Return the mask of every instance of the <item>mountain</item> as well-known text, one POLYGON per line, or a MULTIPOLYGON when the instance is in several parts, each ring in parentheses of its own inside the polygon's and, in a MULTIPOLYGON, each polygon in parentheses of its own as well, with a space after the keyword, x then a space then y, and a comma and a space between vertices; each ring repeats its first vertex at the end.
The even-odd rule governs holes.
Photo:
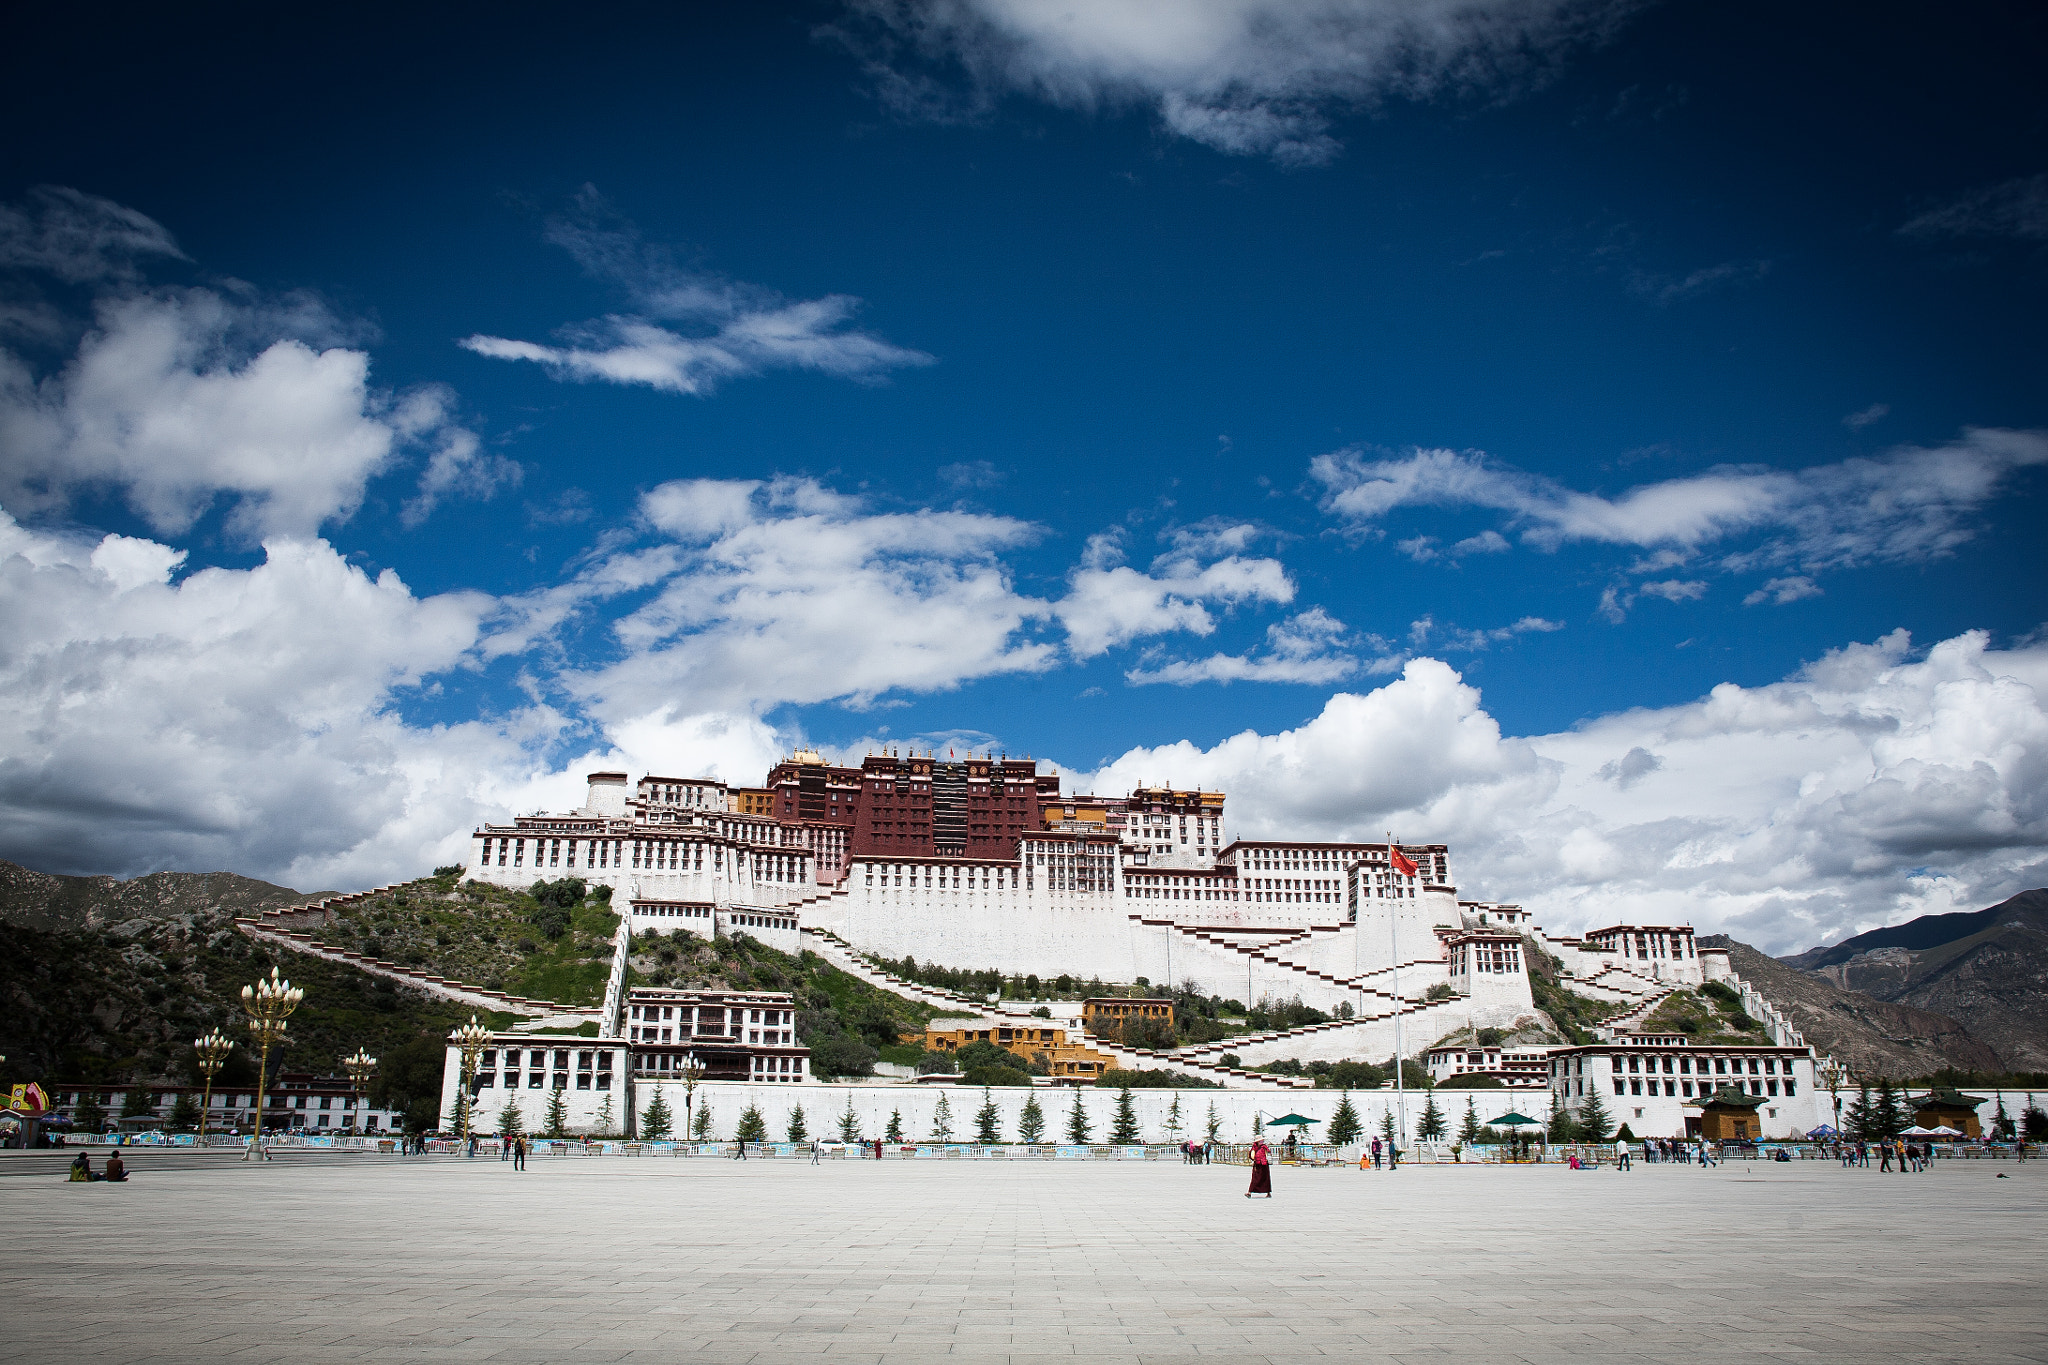
POLYGON ((69 876, 43 873, 0 859, 0 921, 40 930, 74 930, 138 920, 158 920, 205 911, 221 911, 240 916, 265 908, 306 902, 331 893, 307 893, 226 872, 204 873, 161 872, 124 881, 108 876, 69 876))
POLYGON ((1945 1067, 1979 1071, 2002 1070, 2000 1055, 1953 1017, 1845 989, 1722 935, 1700 936, 1700 947, 1727 947, 1732 968, 1782 1011, 1816 1049, 1834 1056, 1857 1075, 1901 1077, 1925 1075, 1945 1067))
POLYGON ((1926 916, 1784 959, 1785 964, 1836 986, 1881 1000, 1944 1014, 1962 1022, 1972 1035, 1996 1049, 2006 1071, 2048 1071, 2048 890, 2029 890, 1984 911, 1926 916))

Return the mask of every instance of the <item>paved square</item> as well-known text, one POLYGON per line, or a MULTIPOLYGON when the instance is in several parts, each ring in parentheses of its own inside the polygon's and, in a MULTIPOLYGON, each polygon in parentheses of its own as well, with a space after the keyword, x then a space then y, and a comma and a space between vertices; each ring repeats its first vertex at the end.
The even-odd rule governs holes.
POLYGON ((1917 1177, 1846 1171, 1827 1163, 1573 1173, 1559 1168, 1412 1168, 1393 1174, 1281 1169, 1273 1201, 1243 1199, 1244 1169, 1159 1163, 831 1162, 538 1158, 524 1175, 495 1160, 373 1158, 153 1170, 144 1152, 128 1186, 70 1185, 55 1176, 0 1179, 6 1224, 3 1359, 78 1362, 314 1361, 537 1362, 1298 1361, 1316 1359, 1491 1362, 1780 1360, 1982 1362, 2048 1360, 2048 1295, 2039 1239, 2048 1226, 2048 1163, 1952 1163, 1917 1177))

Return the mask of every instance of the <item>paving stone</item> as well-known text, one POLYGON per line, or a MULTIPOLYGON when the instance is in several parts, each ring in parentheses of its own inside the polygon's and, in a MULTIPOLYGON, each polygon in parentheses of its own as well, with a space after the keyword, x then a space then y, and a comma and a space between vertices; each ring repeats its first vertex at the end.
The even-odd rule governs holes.
POLYGON ((124 1188, 14 1178, 4 1183, 10 1225, 34 1233, 2 1244, 12 1354, 73 1361, 423 1361, 443 1365, 685 1360, 705 1365, 1164 1362, 1648 1362, 1749 1358, 1797 1365, 1920 1360, 1982 1365, 2048 1360, 2048 1302, 2030 1238, 2048 1211, 2048 1167, 1955 1162, 1907 1179, 1808 1163, 1788 1169, 1648 1166, 1628 1174, 1536 1168, 1280 1171, 1274 1201, 1242 1200, 1243 1170, 1146 1163, 828 1163, 535 1159, 524 1175, 496 1162, 438 1158, 153 1170, 142 1152, 124 1188))

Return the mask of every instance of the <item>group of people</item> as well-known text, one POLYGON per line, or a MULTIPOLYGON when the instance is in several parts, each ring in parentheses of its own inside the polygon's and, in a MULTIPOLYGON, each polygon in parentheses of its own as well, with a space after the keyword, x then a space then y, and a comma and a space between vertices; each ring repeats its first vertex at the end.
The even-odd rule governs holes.
POLYGON ((1909 1143, 1900 1137, 1886 1140, 1835 1143, 1835 1155, 1844 1168, 1869 1168, 1873 1152, 1877 1154, 1879 1172, 1894 1171, 1894 1162, 1899 1173, 1924 1172, 1931 1164, 1933 1153, 1932 1144, 1909 1143))
POLYGON ((1184 1164, 1208 1164, 1212 1158, 1214 1143, 1204 1142, 1188 1141, 1181 1144, 1181 1148, 1184 1164))
POLYGON ((102 1172, 93 1171, 89 1155, 82 1150, 70 1165, 69 1182, 106 1182, 123 1183, 128 1178, 125 1166, 118 1151, 110 1152, 102 1172))

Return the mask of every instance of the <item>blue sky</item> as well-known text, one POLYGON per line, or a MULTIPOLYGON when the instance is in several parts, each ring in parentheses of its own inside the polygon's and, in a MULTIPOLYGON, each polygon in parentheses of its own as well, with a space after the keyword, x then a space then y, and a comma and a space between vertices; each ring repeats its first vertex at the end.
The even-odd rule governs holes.
MULTIPOLYGON (((206 858, 302 884, 388 880, 506 802, 567 799, 585 758, 716 769, 738 781, 784 745, 989 744, 1110 780, 1171 777, 1230 786, 1241 826, 1463 838, 1476 892, 1553 904, 1653 905, 1787 945, 2040 883, 2045 815, 2027 799, 2044 594, 2039 545, 2047 218, 2039 12, 1995 5, 1941 22, 1899 6, 1760 11, 1477 0, 1094 6, 1077 22, 1025 0, 869 1, 578 16, 363 10, 348 27, 139 14, 120 26, 46 13, 10 69, 0 262, 8 265, 0 504, 14 520, 17 744, 0 762, 0 855, 61 871, 141 871, 206 858), (1294 758, 1230 758, 1230 737, 1301 738, 1348 696, 1392 706, 1387 725, 1493 726, 1502 758, 1462 776, 1416 772, 1369 791, 1294 758), (1680 768, 1678 732, 1728 684, 1750 699, 1821 691, 1841 752, 1796 759, 1757 790, 1687 808, 1723 775, 1680 768), (230 639, 255 643, 241 706, 135 721, 137 691, 200 689, 230 639), (245 777, 256 766, 329 791, 333 809, 280 833, 245 777), (1868 853, 1833 868, 1815 824, 1898 789, 1868 853), (1911 678, 1925 701, 1885 723, 1926 743, 1909 756, 1873 750, 1867 717, 1911 678), (1960 639, 1986 703, 1957 706, 1931 647, 1960 639), (91 592, 165 593, 137 622, 68 634, 64 620, 119 617, 91 592), (297 634, 357 608, 373 644, 332 655, 297 634), (1675 803, 1654 835, 1628 812, 1660 780, 1675 803), (1571 828, 1549 840, 1500 823, 1532 809, 1571 828), (1986 768, 1997 818, 1956 795, 1986 768), (1584 839, 1600 856, 1517 854, 1584 839), (1746 866, 1740 886, 1683 869, 1746 866)), ((1375 730, 1316 750, 1374 770, 1439 765, 1450 738, 1404 755, 1375 730)), ((1796 718, 1771 753, 1814 739, 1796 718)))

